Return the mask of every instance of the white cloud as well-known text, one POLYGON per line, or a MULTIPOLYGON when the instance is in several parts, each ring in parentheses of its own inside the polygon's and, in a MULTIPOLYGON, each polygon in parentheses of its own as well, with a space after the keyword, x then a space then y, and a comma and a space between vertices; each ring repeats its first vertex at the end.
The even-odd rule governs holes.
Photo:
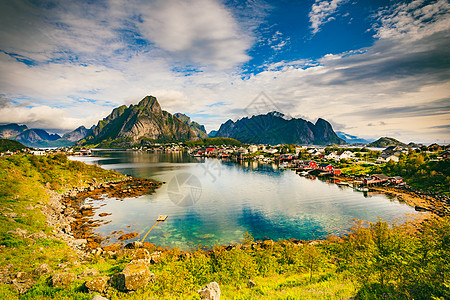
POLYGON ((440 32, 450 29, 450 20, 448 16, 450 12, 450 3, 446 0, 439 0, 433 3, 428 3, 422 0, 417 0, 407 4, 401 4, 389 9, 380 11, 379 16, 380 24, 375 28, 376 33, 375 37, 383 39, 406 39, 410 41, 418 40, 434 34, 440 32))
POLYGON ((190 0, 186 1, 176 0, 166 0, 153 2, 141 11, 142 22, 136 23, 143 36, 160 48, 174 55, 179 59, 184 59, 187 63, 204 65, 226 69, 249 60, 246 50, 250 47, 252 38, 240 28, 238 24, 226 7, 220 3, 212 0, 190 0))
POLYGON ((326 23, 335 19, 334 17, 328 17, 333 14, 337 11, 338 7, 348 0, 333 0, 329 1, 325 0, 316 0, 312 6, 311 10, 309 14, 309 19, 311 24, 310 26, 312 30, 313 35, 320 31, 320 27, 326 23))
MULTIPOLYGON (((229 118, 243 117, 245 107, 263 90, 272 98, 283 113, 304 116, 311 120, 321 117, 332 120, 336 124, 344 124, 346 132, 363 137, 377 137, 381 127, 366 124, 382 124, 383 135, 396 134, 403 140, 411 140, 419 136, 427 140, 444 139, 449 133, 436 134, 436 128, 448 125, 449 114, 430 115, 443 106, 439 101, 448 97, 449 83, 448 59, 441 59, 449 45, 447 21, 448 15, 443 0, 427 6, 421 1, 414 2, 417 11, 406 5, 398 5, 390 10, 382 10, 378 16, 377 40, 373 46, 343 53, 330 53, 315 61, 307 60, 274 63, 265 66, 265 72, 244 76, 238 71, 224 71, 246 60, 245 51, 252 36, 251 32, 244 34, 231 13, 219 3, 204 0, 191 2, 198 9, 201 2, 212 11, 210 16, 199 16, 190 8, 183 9, 182 3, 175 0, 172 8, 167 8, 165 2, 150 2, 141 11, 138 4, 112 1, 83 17, 82 11, 69 9, 52 11, 64 25, 31 22, 42 28, 33 32, 32 27, 24 25, 28 31, 21 29, 19 20, 15 32, 24 42, 11 38, 9 30, 0 32, 0 40, 9 50, 39 61, 54 61, 29 66, 4 53, 0 53, 0 93, 17 103, 0 109, 1 122, 21 122, 34 127, 72 129, 80 125, 90 126, 107 115, 118 105, 136 103, 146 95, 157 96, 163 109, 173 113, 181 112, 196 116, 194 120, 206 125, 208 130, 216 129, 229 118), (152 44, 133 49, 125 38, 137 38, 147 40, 152 44), (434 102, 434 109, 427 109, 428 115, 421 115, 421 108, 434 102), (132 37, 119 34, 120 29, 133 29, 132 37), (167 37, 154 29, 166 27, 171 29, 167 37), (173 67, 194 69, 188 76, 173 67), (66 58, 75 53, 79 55, 77 59, 58 61, 62 57, 66 58), (203 52, 198 41, 203 41, 209 51, 203 52), (169 18, 169 12, 180 17, 169 18), (209 106, 213 103, 224 103, 219 106, 209 106), (414 27, 407 24, 414 20, 414 27), (132 23, 124 25, 125 19, 132 23), (187 62, 196 63, 190 67, 187 62)), ((310 15, 313 30, 319 30, 343 1, 317 1, 314 16, 310 15)), ((272 46, 276 48, 286 40, 280 33, 273 36, 272 46)))

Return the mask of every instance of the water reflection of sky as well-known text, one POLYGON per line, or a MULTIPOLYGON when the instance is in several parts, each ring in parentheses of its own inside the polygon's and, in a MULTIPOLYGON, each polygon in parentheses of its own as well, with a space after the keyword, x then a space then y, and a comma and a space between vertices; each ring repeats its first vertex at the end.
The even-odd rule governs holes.
POLYGON ((147 239, 152 242, 164 246, 176 246, 183 249, 195 247, 200 244, 208 246, 241 242, 243 233, 248 231, 257 239, 269 238, 274 240, 291 238, 306 239, 324 238, 330 234, 343 234, 352 226, 352 219, 375 221, 380 217, 389 222, 405 218, 406 213, 417 214, 413 208, 378 194, 368 197, 347 187, 342 187, 317 180, 312 180, 301 177, 289 170, 281 170, 271 165, 262 165, 252 162, 240 165, 232 162, 222 162, 218 160, 203 160, 191 157, 186 153, 105 152, 98 154, 102 157, 76 158, 89 163, 96 163, 106 168, 139 177, 156 179, 166 183, 153 194, 121 201, 114 199, 103 200, 104 205, 96 211, 96 216, 104 211, 113 214, 102 219, 112 221, 98 228, 97 232, 106 235, 115 230, 121 230, 143 234, 153 225, 160 213, 169 215, 167 221, 155 227, 147 239), (194 206, 182 207, 175 205, 169 198, 167 190, 168 182, 176 175, 186 172, 197 177, 201 185, 201 197, 194 206))

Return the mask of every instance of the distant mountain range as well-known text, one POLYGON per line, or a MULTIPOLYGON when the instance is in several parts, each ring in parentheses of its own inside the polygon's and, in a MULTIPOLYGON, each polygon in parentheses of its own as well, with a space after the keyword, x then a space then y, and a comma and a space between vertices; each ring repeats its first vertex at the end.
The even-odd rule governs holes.
POLYGON ((356 136, 351 135, 341 131, 336 131, 337 136, 349 144, 367 144, 372 142, 375 140, 371 140, 360 138, 356 136))
POLYGON ((18 141, 29 147, 60 147, 73 145, 74 143, 83 138, 88 134, 90 134, 90 130, 85 128, 83 125, 71 132, 64 134, 62 138, 59 134, 50 134, 46 131, 42 129, 30 129, 25 125, 19 125, 15 123, 10 123, 12 124, 0 125, 0 138, 14 140, 18 141))
POLYGON ((127 147, 139 145, 143 145, 153 142, 185 141, 198 140, 201 129, 198 128, 194 129, 191 128, 192 123, 188 117, 180 114, 184 121, 166 111, 162 110, 160 105, 155 97, 151 96, 146 96, 136 105, 127 106, 123 105, 113 110, 111 114, 99 122, 93 129, 91 134, 76 144, 83 146, 87 145, 99 147, 127 147))
MULTIPOLYGON (((109 147, 113 148, 143 145, 158 142, 180 141, 182 142, 203 140, 209 137, 226 138, 231 138, 243 143, 266 144, 274 145, 279 144, 322 145, 335 144, 339 145, 360 143, 372 147, 384 148, 392 145, 405 147, 407 145, 392 138, 383 137, 374 142, 339 131, 335 132, 329 122, 320 117, 314 124, 301 118, 292 118, 275 111, 266 114, 243 118, 236 121, 229 120, 222 124, 218 131, 212 130, 207 134, 204 126, 190 119, 190 117, 182 113, 172 114, 163 110, 155 97, 147 96, 136 105, 123 105, 114 109, 110 114, 89 129, 82 126, 61 136, 57 134, 50 134, 42 129, 30 129, 25 125, 13 124, 0 125, 0 139, 8 139, 18 141, 29 147, 58 147, 75 145, 80 146, 109 147)), ((410 148, 416 145, 410 143, 410 148)))
POLYGON ((229 120, 221 125, 215 137, 231 137, 244 143, 267 144, 311 144, 316 145, 339 144, 345 144, 345 141, 337 136, 329 122, 323 119, 319 118, 315 124, 300 118, 286 118, 284 114, 275 111, 262 115, 252 116, 251 118, 245 117, 235 122, 229 120))

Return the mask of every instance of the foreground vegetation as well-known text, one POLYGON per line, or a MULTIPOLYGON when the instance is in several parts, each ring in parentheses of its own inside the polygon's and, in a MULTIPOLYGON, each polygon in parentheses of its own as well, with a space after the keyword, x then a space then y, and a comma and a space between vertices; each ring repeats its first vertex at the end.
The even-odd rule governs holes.
MULTIPOLYGON (((450 217, 432 218, 423 222, 414 222, 390 227, 381 220, 373 224, 357 222, 348 235, 341 237, 330 237, 327 241, 309 243, 300 241, 256 242, 246 233, 241 244, 234 247, 217 246, 207 251, 199 249, 187 252, 176 249, 165 249, 149 244, 145 245, 149 253, 160 250, 161 254, 156 263, 149 266, 150 272, 154 273, 156 281, 133 293, 122 293, 111 287, 105 293, 108 299, 131 299, 162 298, 199 299, 197 290, 211 281, 218 282, 222 291, 222 299, 250 299, 257 298, 280 299, 345 299, 356 296, 360 299, 450 299, 450 217), (257 284, 253 287, 246 286, 250 278, 257 284)), ((46 188, 60 192, 94 181, 107 181, 123 178, 120 174, 68 160, 63 155, 39 156, 13 156, 0 159, 0 201, 1 205, 0 226, 0 282, 0 299, 92 299, 83 284, 94 276, 110 276, 119 272, 133 259, 134 250, 120 250, 114 255, 93 255, 86 260, 82 259, 64 243, 52 237, 52 229, 47 226, 40 209, 48 198, 46 188), (67 288, 52 287, 49 283, 50 274, 34 278, 35 285, 21 296, 5 278, 7 273, 12 277, 19 272, 31 274, 33 269, 45 262, 56 272, 70 272, 80 275, 87 269, 98 269, 99 275, 76 278, 67 288), (17 228, 26 229, 29 234, 22 236, 12 233, 17 228), (40 231, 46 234, 47 238, 34 238, 28 235, 40 231)))

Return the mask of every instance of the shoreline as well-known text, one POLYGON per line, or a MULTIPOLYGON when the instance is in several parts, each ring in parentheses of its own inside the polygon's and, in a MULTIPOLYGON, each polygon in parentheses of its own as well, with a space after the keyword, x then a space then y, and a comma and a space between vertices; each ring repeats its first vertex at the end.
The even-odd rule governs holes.
MULTIPOLYGON (((410 206, 415 208, 416 211, 427 211, 442 217, 450 214, 450 197, 441 194, 416 190, 411 187, 375 186, 368 186, 369 190, 381 192, 385 194, 390 195, 396 196, 398 200, 405 203, 410 206)), ((332 179, 337 179, 341 181, 350 182, 354 180, 351 178, 340 176, 333 176, 332 179)))

